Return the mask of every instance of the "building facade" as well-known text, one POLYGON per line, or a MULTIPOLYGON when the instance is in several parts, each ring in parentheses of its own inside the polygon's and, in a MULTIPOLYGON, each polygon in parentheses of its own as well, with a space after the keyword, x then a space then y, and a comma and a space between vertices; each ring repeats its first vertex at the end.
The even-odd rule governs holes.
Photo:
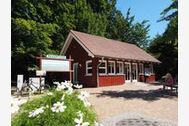
POLYGON ((105 86, 120 85, 125 83, 142 81, 140 82, 150 82, 155 81, 155 73, 152 66, 159 64, 160 62, 149 54, 135 45, 122 42, 105 38, 71 30, 67 38, 63 48, 62 47, 61 55, 70 56, 74 60, 72 63, 73 76, 72 82, 82 84, 86 87, 96 87, 105 86))

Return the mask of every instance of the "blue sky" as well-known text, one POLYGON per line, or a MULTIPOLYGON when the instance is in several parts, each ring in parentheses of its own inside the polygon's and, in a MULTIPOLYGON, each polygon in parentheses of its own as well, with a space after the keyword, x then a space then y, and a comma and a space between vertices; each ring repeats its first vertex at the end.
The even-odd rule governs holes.
POLYGON ((166 21, 158 22, 156 21, 161 18, 160 12, 161 14, 162 10, 169 6, 171 4, 171 0, 117 0, 116 6, 118 10, 120 10, 125 17, 128 9, 129 8, 131 8, 131 15, 135 15, 135 20, 136 22, 140 22, 144 20, 149 20, 150 28, 149 34, 151 39, 152 38, 155 37, 155 36, 157 33, 162 34, 164 32, 167 25, 167 23, 166 21))

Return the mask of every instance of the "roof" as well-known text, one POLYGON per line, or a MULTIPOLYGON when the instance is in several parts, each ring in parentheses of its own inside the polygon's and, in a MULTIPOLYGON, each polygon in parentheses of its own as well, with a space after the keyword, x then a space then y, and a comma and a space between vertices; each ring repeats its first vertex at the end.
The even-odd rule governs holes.
POLYGON ((161 62, 146 52, 142 49, 133 44, 131 44, 124 42, 119 41, 105 38, 106 37, 102 37, 89 34, 71 30, 70 34, 68 35, 67 39, 63 48, 61 52, 61 54, 65 54, 66 51, 70 43, 68 41, 70 36, 77 40, 81 46, 90 54, 88 55, 92 55, 95 57, 106 57, 120 59, 133 60, 140 61, 144 61, 157 63, 161 63, 161 62))

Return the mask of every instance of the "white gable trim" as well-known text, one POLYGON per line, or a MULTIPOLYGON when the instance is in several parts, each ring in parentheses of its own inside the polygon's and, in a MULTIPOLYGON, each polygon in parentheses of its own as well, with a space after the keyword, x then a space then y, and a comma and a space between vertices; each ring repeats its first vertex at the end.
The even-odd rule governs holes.
POLYGON ((69 46, 72 41, 73 38, 77 41, 88 54, 88 56, 94 57, 94 55, 81 41, 77 38, 75 34, 71 33, 73 32, 71 31, 68 36, 62 49, 60 53, 60 55, 65 55, 66 52, 69 46))

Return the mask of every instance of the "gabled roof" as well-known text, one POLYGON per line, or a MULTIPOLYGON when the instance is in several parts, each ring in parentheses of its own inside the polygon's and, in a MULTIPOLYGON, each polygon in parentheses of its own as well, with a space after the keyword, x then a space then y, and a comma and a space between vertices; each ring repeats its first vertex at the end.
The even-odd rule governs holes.
POLYGON ((102 37, 88 34, 76 31, 71 30, 68 36, 63 48, 61 52, 61 54, 65 54, 70 43, 72 38, 73 38, 88 52, 89 56, 96 57, 104 57, 120 59, 133 60, 140 61, 144 61, 157 63, 161 63, 161 62, 143 50, 135 45, 124 42, 119 41, 105 38, 106 37, 102 37))

